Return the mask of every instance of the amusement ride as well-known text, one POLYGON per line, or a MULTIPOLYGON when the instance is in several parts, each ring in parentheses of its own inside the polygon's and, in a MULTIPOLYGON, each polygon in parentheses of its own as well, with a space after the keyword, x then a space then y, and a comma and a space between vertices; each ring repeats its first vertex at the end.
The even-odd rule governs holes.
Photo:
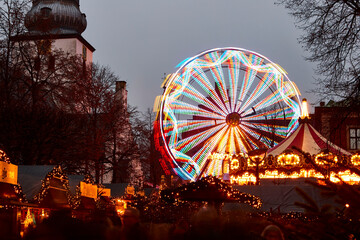
POLYGON ((253 150, 271 148, 284 139, 296 129, 301 112, 301 106, 300 93, 296 86, 287 76, 285 70, 267 58, 255 52, 238 48, 219 48, 206 51, 184 61, 176 72, 168 76, 163 84, 164 90, 161 100, 156 128, 163 145, 167 166, 183 179, 194 180, 200 177, 210 175, 219 176, 224 174, 224 155, 243 155, 253 150))
POLYGON ((205 51, 180 63, 176 72, 167 76, 161 86, 165 92, 155 100, 157 116, 154 126, 156 146, 163 156, 160 162, 166 174, 174 173, 184 180, 195 181, 207 176, 214 176, 238 184, 258 184, 260 178, 268 179, 291 178, 328 178, 335 182, 341 178, 350 183, 359 183, 360 179, 355 169, 360 163, 360 155, 354 155, 329 142, 310 125, 306 99, 302 101, 296 84, 289 79, 284 69, 261 54, 241 48, 218 48, 205 51))

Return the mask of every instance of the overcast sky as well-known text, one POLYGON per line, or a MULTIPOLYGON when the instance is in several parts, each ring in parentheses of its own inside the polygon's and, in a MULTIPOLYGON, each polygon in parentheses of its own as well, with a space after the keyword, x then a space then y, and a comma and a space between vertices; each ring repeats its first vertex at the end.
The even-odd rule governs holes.
POLYGON ((193 56, 205 50, 220 47, 236 47, 243 48, 260 53, 281 66, 288 72, 288 77, 296 83, 303 97, 307 98, 310 103, 317 103, 317 98, 307 92, 314 87, 314 64, 306 62, 304 58, 306 53, 298 43, 297 39, 302 33, 295 28, 293 19, 282 6, 274 5, 274 0, 103 0, 80 0, 80 10, 87 15, 88 26, 82 36, 95 47, 94 60, 102 65, 108 65, 121 79, 126 81, 128 85, 128 103, 133 106, 137 106, 141 111, 152 108, 155 97, 163 92, 160 87, 164 73, 171 73, 176 71, 175 66, 186 58, 193 56))

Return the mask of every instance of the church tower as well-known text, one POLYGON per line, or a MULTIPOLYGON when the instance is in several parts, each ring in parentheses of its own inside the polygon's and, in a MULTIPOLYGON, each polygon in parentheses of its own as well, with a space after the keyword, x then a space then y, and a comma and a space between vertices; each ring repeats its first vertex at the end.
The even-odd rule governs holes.
POLYGON ((44 46, 53 49, 58 49, 73 54, 81 55, 86 63, 91 63, 93 58, 94 47, 81 36, 81 33, 86 29, 87 23, 85 14, 80 11, 79 0, 32 0, 32 7, 25 17, 25 25, 28 30, 28 34, 16 37, 12 40, 18 41, 35 40, 50 40, 52 46, 44 46))

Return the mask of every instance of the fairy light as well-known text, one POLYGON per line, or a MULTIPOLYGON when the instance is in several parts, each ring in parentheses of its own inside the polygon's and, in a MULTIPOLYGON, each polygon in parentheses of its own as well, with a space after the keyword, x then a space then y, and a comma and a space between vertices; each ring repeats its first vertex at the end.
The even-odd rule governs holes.
POLYGON ((121 216, 124 214, 125 210, 127 207, 127 201, 126 201, 122 199, 116 199, 115 202, 115 209, 118 215, 121 216))
POLYGON ((232 161, 231 159, 231 163, 230 166, 231 170, 235 170, 239 169, 240 164, 238 159, 233 159, 232 161))
POLYGON ((0 161, 7 162, 5 163, 10 163, 9 157, 7 155, 3 150, 0 150, 0 161))
POLYGON ((255 167, 256 165, 261 166, 263 166, 265 164, 264 161, 264 156, 258 155, 254 156, 250 156, 248 159, 248 166, 251 167, 255 167))
MULTIPOLYGON (((221 196, 223 193, 223 196, 233 201, 236 201, 240 203, 244 203, 249 205, 254 208, 259 209, 262 205, 262 200, 258 197, 247 193, 243 193, 233 188, 228 184, 223 181, 222 180, 212 176, 209 176, 197 181, 185 185, 171 191, 162 191, 162 199, 175 201, 176 200, 186 200, 186 198, 182 199, 180 198, 184 196, 185 192, 186 193, 192 192, 192 196, 196 191, 199 191, 213 189, 212 191, 217 191, 221 196)), ((206 197, 203 195, 205 202, 206 197)), ((222 200, 226 201, 225 198, 222 200)))
POLYGON ((278 165, 293 165, 291 166, 298 165, 300 162, 300 157, 298 155, 294 154, 287 154, 285 153, 278 156, 277 161, 278 165))
POLYGON ((357 153, 355 154, 351 157, 351 163, 355 166, 359 166, 360 164, 360 155, 357 153))
POLYGON ((338 160, 337 156, 336 156, 331 153, 320 153, 315 156, 315 163, 319 165, 328 165, 333 164, 338 162, 338 160))
POLYGON ((60 179, 63 188, 66 192, 67 200, 68 198, 68 203, 71 204, 72 200, 72 195, 71 197, 69 183, 67 176, 63 173, 61 166, 56 166, 52 171, 48 173, 44 179, 43 178, 41 188, 39 192, 39 193, 34 196, 34 200, 38 202, 40 204, 47 195, 49 191, 48 191, 51 185, 51 179, 55 178, 60 179))

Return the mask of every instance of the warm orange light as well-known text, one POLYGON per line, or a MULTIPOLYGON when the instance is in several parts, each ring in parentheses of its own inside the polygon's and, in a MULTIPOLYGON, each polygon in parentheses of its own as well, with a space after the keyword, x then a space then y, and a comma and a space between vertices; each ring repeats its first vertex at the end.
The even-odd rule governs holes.
POLYGON ((258 166, 262 166, 264 165, 264 161, 263 156, 250 156, 248 159, 248 166, 251 167, 255 167, 258 163, 258 166))
POLYGON ((233 159, 231 162, 230 166, 231 170, 237 170, 239 168, 240 164, 238 159, 233 159))
POLYGON ((301 119, 309 118, 308 104, 306 99, 304 98, 302 101, 302 108, 301 119))
POLYGON ((292 154, 281 154, 277 159, 277 163, 280 165, 298 165, 300 162, 300 157, 298 155, 294 154, 290 153, 292 154))
POLYGON ((117 199, 116 202, 115 208, 118 215, 121 216, 123 215, 125 210, 127 207, 127 203, 126 201, 121 199, 117 199))
POLYGON ((231 176, 230 179, 230 183, 233 184, 242 185, 246 185, 252 183, 252 184, 256 183, 256 179, 255 175, 251 174, 250 174, 247 172, 240 176, 231 176))
POLYGON ((360 155, 358 154, 356 154, 352 156, 351 159, 351 163, 355 166, 359 166, 360 164, 360 155))
MULTIPOLYGON (((279 173, 277 169, 272 171, 266 170, 264 174, 259 175, 260 179, 286 179, 307 178, 311 178, 324 179, 324 177, 321 173, 317 172, 313 169, 305 170, 307 169, 302 169, 298 172, 293 172, 285 173, 283 172, 279 173)), ((330 172, 330 181, 336 183, 340 183, 341 180, 351 185, 358 184, 360 183, 360 176, 350 172, 350 169, 345 171, 336 173, 334 172, 330 172)), ((233 184, 242 185, 255 184, 256 180, 255 175, 246 172, 240 176, 231 176, 229 181, 233 184)))
POLYGON ((349 204, 345 204, 345 207, 348 208, 349 208, 350 205, 349 204))
POLYGON ((331 153, 321 153, 317 155, 316 155, 315 159, 315 163, 319 165, 324 165, 328 164, 337 163, 338 159, 337 160, 337 156, 336 156, 331 153))

